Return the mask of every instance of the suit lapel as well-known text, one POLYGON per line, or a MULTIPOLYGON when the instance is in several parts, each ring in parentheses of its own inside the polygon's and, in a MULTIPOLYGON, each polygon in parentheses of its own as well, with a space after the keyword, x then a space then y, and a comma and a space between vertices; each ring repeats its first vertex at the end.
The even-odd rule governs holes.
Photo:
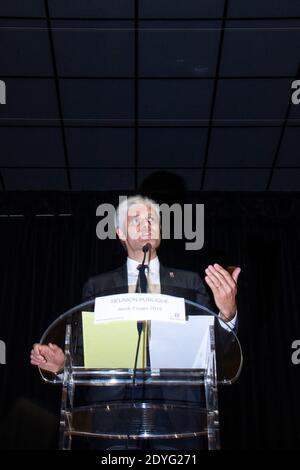
POLYGON ((128 282, 127 265, 125 262, 124 264, 115 270, 112 279, 112 289, 115 289, 116 292, 121 293, 127 293, 128 291, 128 282))
POLYGON ((185 274, 185 276, 180 275, 178 271, 166 267, 160 264, 160 271, 161 293, 164 294, 169 295, 177 297, 182 297, 193 301, 197 301, 196 291, 188 285, 188 273, 185 274))
POLYGON ((175 280, 175 275, 174 271, 171 270, 160 263, 160 273, 161 293, 164 294, 171 295, 175 295, 176 293, 176 289, 174 284, 175 280))

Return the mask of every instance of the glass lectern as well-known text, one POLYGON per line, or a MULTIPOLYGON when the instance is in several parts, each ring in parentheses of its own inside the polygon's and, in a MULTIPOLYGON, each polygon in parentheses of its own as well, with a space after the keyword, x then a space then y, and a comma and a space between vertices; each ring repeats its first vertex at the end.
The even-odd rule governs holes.
POLYGON ((184 300, 185 310, 185 322, 163 322, 158 319, 139 322, 132 320, 114 322, 113 328, 108 322, 96 324, 93 320, 94 300, 90 300, 69 310, 56 319, 41 337, 41 344, 55 343, 63 349, 65 354, 64 369, 56 375, 40 370, 44 381, 62 385, 60 432, 60 449, 72 449, 74 442, 79 440, 105 442, 106 449, 138 449, 159 442, 160 449, 166 441, 166 448, 180 449, 184 442, 196 442, 202 440, 206 449, 220 449, 219 431, 218 386, 232 384, 239 376, 242 365, 242 354, 240 344, 234 331, 211 310, 192 301, 184 300), (93 333, 87 341, 87 323, 89 327, 88 334, 93 333), (139 334, 139 324, 142 324, 142 335, 139 334), (100 351, 95 357, 94 351, 100 351))

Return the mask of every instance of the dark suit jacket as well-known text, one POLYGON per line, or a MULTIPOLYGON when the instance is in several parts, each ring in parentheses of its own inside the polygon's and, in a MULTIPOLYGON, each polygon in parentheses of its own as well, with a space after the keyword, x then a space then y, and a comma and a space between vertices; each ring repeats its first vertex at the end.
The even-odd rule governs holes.
MULTIPOLYGON (((184 270, 169 268, 160 264, 160 273, 161 293, 184 298, 197 303, 211 310, 216 314, 219 312, 216 307, 211 301, 204 284, 198 273, 184 270)), ((128 287, 127 264, 125 263, 116 269, 90 278, 84 285, 82 295, 82 301, 90 300, 99 296, 110 295, 128 292, 128 287)), ((239 354, 236 350, 236 343, 233 335, 220 325, 220 321, 215 321, 215 336, 216 344, 223 362, 224 354, 230 359, 229 364, 226 368, 225 372, 220 372, 220 376, 227 374, 227 369, 230 370, 230 362, 235 363, 230 358, 239 354), (227 353, 234 347, 234 351, 230 354, 227 353)), ((186 304, 186 311, 187 315, 194 314, 200 315, 202 311, 186 304)), ((82 340, 79 339, 77 352, 79 356, 82 356, 82 340)), ((237 331, 237 323, 236 321, 235 332, 237 331)), ((219 361, 217 359, 217 366, 219 361)))
MULTIPOLYGON (((198 303, 216 312, 216 308, 212 304, 209 296, 199 274, 190 271, 168 268, 160 264, 160 273, 161 293, 184 298, 198 303)), ((128 292, 127 264, 125 263, 120 267, 109 272, 98 275, 89 279, 83 287, 82 301, 90 300, 98 296, 128 292)))

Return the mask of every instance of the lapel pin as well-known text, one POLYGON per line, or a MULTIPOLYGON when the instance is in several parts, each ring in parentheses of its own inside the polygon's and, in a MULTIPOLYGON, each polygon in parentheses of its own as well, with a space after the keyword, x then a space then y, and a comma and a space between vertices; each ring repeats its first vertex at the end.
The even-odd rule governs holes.
POLYGON ((174 272, 169 272, 169 274, 170 278, 174 278, 174 272))

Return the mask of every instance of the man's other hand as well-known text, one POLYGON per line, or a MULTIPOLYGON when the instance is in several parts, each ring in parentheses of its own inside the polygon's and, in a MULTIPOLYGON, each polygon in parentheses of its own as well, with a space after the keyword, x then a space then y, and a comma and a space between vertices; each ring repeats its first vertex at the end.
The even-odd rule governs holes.
POLYGON ((51 372, 56 373, 61 370, 64 366, 64 354, 61 348, 54 344, 48 342, 48 345, 36 344, 33 345, 33 349, 31 351, 31 357, 30 355, 32 365, 37 366, 44 370, 51 372))

